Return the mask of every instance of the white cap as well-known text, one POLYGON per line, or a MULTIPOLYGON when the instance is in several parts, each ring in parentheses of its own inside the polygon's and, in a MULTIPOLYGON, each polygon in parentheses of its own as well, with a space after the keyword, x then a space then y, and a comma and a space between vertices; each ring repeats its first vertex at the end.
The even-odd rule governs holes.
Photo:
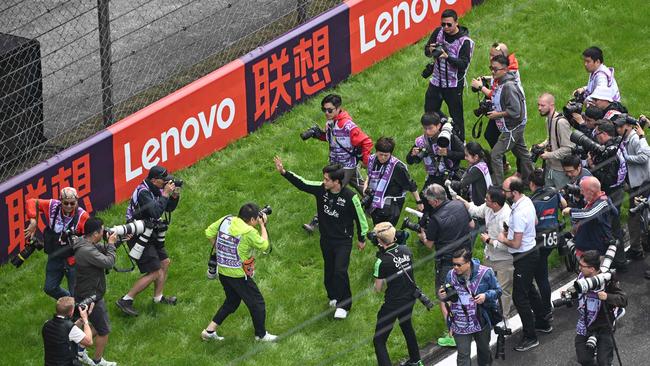
POLYGON ((613 92, 611 89, 602 87, 598 87, 589 95, 589 99, 596 99, 605 100, 611 102, 613 102, 613 96, 614 98, 613 92))

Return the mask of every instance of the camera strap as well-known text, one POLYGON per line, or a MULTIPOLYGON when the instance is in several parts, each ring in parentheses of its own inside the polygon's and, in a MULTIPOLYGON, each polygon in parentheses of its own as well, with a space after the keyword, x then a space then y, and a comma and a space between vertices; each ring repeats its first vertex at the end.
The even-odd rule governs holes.
POLYGON ((129 253, 125 245, 121 245, 124 249, 126 256, 129 260, 131 264, 131 268, 125 267, 127 268, 120 268, 115 265, 114 264, 113 269, 115 272, 122 273, 126 273, 134 271, 135 267, 135 264, 133 260, 129 255, 129 253))
MULTIPOLYGON (((353 148, 352 150, 348 150, 348 149, 341 145, 337 138, 333 135, 332 131, 333 127, 331 127, 327 129, 327 133, 329 140, 334 139, 334 140, 339 147, 345 151, 350 155, 355 158, 357 155, 355 151, 357 149, 353 148)), ((336 122, 332 123, 335 127, 336 123, 336 122)))
POLYGON ((397 260, 397 257, 392 253, 387 251, 384 253, 388 254, 394 258, 392 259, 395 259, 399 266, 400 270, 413 285, 417 286, 415 282, 410 276, 407 271, 403 266, 401 261, 397 260))

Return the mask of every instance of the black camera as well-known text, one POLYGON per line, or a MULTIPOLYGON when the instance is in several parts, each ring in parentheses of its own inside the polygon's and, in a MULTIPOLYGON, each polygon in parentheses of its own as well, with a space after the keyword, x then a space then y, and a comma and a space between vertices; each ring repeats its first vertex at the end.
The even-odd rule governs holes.
POLYGON ((482 86, 479 88, 474 88, 472 85, 471 89, 472 91, 477 93, 481 91, 482 87, 486 87, 486 88, 490 89, 491 79, 487 77, 483 76, 482 75, 479 79, 481 80, 482 86))
POLYGON ((504 220, 503 225, 503 231, 507 233, 509 231, 509 227, 507 223, 504 220))
POLYGON ((479 102, 479 104, 478 108, 474 109, 473 112, 476 117, 487 116, 488 112, 490 112, 494 110, 494 106, 491 100, 487 99, 484 99, 479 102))
POLYGON ((443 302, 454 302, 458 301, 459 297, 457 292, 453 285, 449 284, 450 283, 446 283, 442 286, 445 292, 445 296, 440 299, 443 302))
POLYGON ((425 65, 425 67, 422 72, 421 75, 423 78, 428 79, 433 74, 434 68, 434 63, 427 63, 427 65, 425 65))
POLYGON ((215 279, 217 276, 217 270, 218 264, 217 260, 216 253, 212 253, 209 258, 208 262, 208 266, 207 275, 208 279, 215 279))
POLYGON ((537 145, 533 145, 531 148, 530 152, 531 156, 531 159, 533 163, 536 163, 539 158, 546 150, 544 147, 541 147, 537 145))
POLYGON ((170 175, 169 178, 168 182, 173 182, 176 187, 182 188, 184 183, 185 182, 181 179, 178 179, 170 175))
POLYGON ((637 199, 637 203, 635 207, 629 209, 630 214, 636 214, 641 212, 646 208, 650 208, 650 199, 646 198, 640 198, 642 199, 637 199))
POLYGON ((569 207, 580 207, 584 206, 584 199, 581 193, 579 184, 569 183, 563 187, 560 192, 567 202, 569 207))
POLYGON ((577 184, 568 183, 568 184, 564 186, 561 190, 562 194, 566 196, 576 196, 580 195, 580 186, 577 184))
POLYGON ((300 134, 300 136, 303 141, 308 139, 311 138, 318 138, 324 134, 324 133, 320 127, 316 125, 314 125, 305 131, 300 134))
POLYGON ((441 56, 443 52, 447 52, 447 49, 444 44, 436 43, 432 46, 434 46, 434 50, 431 53, 430 57, 436 59, 441 56))
POLYGON ((425 306, 427 310, 431 310, 434 306, 434 305, 430 298, 425 294, 424 294, 420 288, 416 286, 415 291, 414 289, 413 297, 417 299, 425 306))
POLYGON ((83 309, 84 310, 85 310, 93 303, 97 301, 97 296, 95 295, 91 295, 93 296, 88 297, 77 303, 75 307, 78 307, 83 309))
POLYGON ((379 242, 377 236, 377 234, 373 231, 369 231, 366 235, 367 239, 376 246, 379 246, 379 242))
POLYGON ((505 360, 505 336, 509 336, 512 335, 512 331, 509 327, 503 326, 495 325, 493 329, 497 337, 496 347, 495 354, 495 359, 500 359, 505 360))
POLYGON ((266 205, 259 211, 259 215, 261 218, 263 214, 267 215, 268 216, 272 214, 272 209, 270 205, 266 205))
POLYGON ((570 123, 575 129, 577 125, 572 115, 573 113, 581 114, 583 109, 586 96, 585 92, 581 93, 576 92, 570 100, 566 104, 563 108, 563 115, 570 123))
POLYGON ((362 207, 367 210, 371 207, 374 197, 374 191, 369 188, 365 190, 364 195, 360 202, 362 207))
POLYGON ((566 291, 561 292, 560 296, 561 297, 557 299, 552 301, 553 307, 557 308, 565 306, 569 308, 573 306, 574 301, 578 296, 577 292, 574 289, 570 288, 566 291))
POLYGON ((37 240, 36 237, 32 237, 31 241, 25 245, 24 249, 11 259, 10 261, 17 269, 37 250, 41 251, 44 247, 43 243, 37 240))
POLYGON ((401 226, 400 230, 408 229, 418 233, 421 231, 421 225, 416 221, 411 221, 409 217, 405 217, 403 222, 401 226))
POLYGON ((574 130, 570 136, 570 141, 581 147, 586 151, 596 153, 601 153, 605 151, 606 147, 596 142, 580 131, 574 130))

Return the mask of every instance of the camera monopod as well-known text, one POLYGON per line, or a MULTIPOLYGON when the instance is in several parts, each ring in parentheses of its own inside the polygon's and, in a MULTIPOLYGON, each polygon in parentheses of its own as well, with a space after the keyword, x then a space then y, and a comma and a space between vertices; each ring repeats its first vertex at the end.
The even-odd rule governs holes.
POLYGON ((617 344, 615 340, 614 331, 614 323, 611 318, 609 312, 607 308, 607 304, 604 304, 605 316, 606 319, 608 323, 609 328, 611 332, 612 343, 620 366, 622 366, 622 363, 619 351, 617 344))

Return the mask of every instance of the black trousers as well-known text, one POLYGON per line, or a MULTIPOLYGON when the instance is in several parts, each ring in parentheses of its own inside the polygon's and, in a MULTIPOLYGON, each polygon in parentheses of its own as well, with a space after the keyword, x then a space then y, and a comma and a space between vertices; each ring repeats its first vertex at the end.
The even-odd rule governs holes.
POLYGON ((324 262, 324 285, 329 299, 333 300, 337 300, 337 308, 342 308, 348 311, 351 309, 352 299, 348 271, 352 247, 352 243, 329 243, 326 238, 321 238, 320 246, 324 262))
POLYGON ((619 214, 619 216, 612 215, 611 227, 614 238, 618 240, 616 253, 613 261, 614 263, 614 267, 624 267, 626 264, 624 233, 621 224, 620 216, 622 203, 624 199, 624 189, 622 184, 620 187, 614 188, 610 188, 606 195, 611 199, 619 214))
POLYGON ((407 302, 399 302, 394 304, 388 303, 384 303, 377 314, 377 322, 373 342, 378 363, 379 366, 392 366, 386 345, 389 336, 394 326, 395 320, 399 320, 399 325, 404 336, 409 354, 409 363, 417 363, 420 359, 419 349, 415 332, 411 320, 415 300, 407 302))
POLYGON ((236 278, 219 275, 219 279, 223 287, 226 297, 223 304, 212 319, 219 327, 229 315, 237 310, 242 300, 248 308, 251 315, 256 336, 262 337, 266 334, 265 323, 266 312, 264 299, 256 284, 252 278, 236 278))
POLYGON ((545 313, 538 290, 532 285, 536 267, 539 263, 540 257, 538 249, 535 248, 527 252, 513 254, 514 273, 513 274, 513 301, 522 321, 522 331, 525 338, 532 339, 537 339, 535 328, 536 324, 541 327, 548 327, 548 321, 544 319, 545 313))
MULTIPOLYGON (((539 260, 534 272, 534 277, 539 291, 540 299, 542 306, 541 314, 539 315, 547 319, 552 314, 551 292, 551 288, 549 280, 548 265, 548 257, 553 249, 541 247, 539 250, 539 260)), ((537 325, 541 326, 549 325, 545 323, 537 325)))
POLYGON ((458 136, 463 141, 465 141, 465 132, 463 112, 463 86, 448 88, 442 88, 433 86, 430 82, 425 95, 424 112, 440 112, 443 100, 447 105, 450 117, 453 119, 454 134, 458 136))
POLYGON ((576 335, 575 340, 575 345, 577 360, 582 366, 608 366, 612 365, 614 348, 613 345, 612 333, 606 328, 601 328, 591 334, 597 336, 596 357, 594 357, 594 351, 586 347, 586 342, 589 336, 576 335))
POLYGON ((384 208, 380 209, 376 209, 372 210, 371 214, 371 218, 374 225, 375 225, 381 222, 389 222, 396 227, 399 220, 400 215, 405 202, 405 198, 398 198, 394 200, 386 200, 384 208))

